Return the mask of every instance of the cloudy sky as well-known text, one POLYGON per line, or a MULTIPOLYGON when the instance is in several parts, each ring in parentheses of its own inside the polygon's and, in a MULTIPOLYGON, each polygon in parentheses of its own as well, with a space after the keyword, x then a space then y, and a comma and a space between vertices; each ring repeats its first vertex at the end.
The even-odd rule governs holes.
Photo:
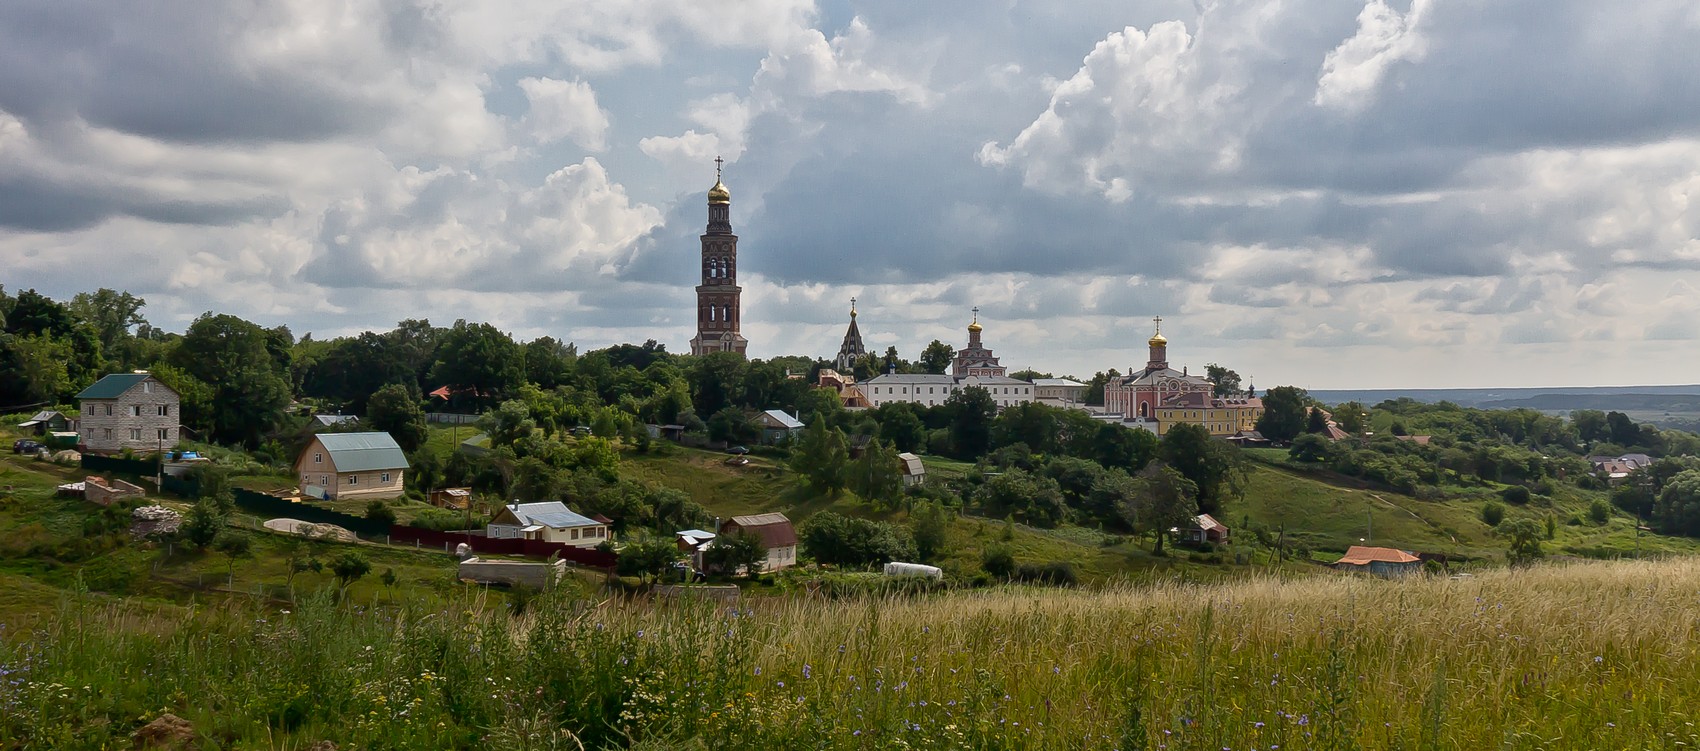
POLYGON ((1265 387, 1290 383, 1316 388, 1697 383, 1700 373, 1700 5, 1688 0, 1259 0, 853 3, 796 0, 564 2, 560 0, 11 0, 0 4, 0 284, 63 296, 106 285, 143 295, 155 324, 178 329, 208 309, 323 337, 391 326, 401 318, 488 320, 524 339, 548 334, 588 348, 652 338, 686 351, 712 158, 725 156, 752 356, 835 353, 854 295, 870 347, 913 356, 934 337, 960 346, 974 305, 1005 365, 1079 374, 1143 362, 1151 315, 1163 315, 1175 365, 1223 362, 1265 387))

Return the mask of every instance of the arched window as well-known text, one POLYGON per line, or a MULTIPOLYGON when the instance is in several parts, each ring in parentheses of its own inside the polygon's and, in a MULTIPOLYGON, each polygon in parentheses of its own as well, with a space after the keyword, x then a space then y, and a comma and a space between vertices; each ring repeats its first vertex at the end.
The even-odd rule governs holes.
POLYGON ((1139 416, 1142 418, 1146 418, 1148 415, 1148 403, 1141 402, 1139 406, 1139 416))
POLYGON ((717 310, 715 306, 711 305, 708 308, 708 320, 712 322, 716 320, 717 310))

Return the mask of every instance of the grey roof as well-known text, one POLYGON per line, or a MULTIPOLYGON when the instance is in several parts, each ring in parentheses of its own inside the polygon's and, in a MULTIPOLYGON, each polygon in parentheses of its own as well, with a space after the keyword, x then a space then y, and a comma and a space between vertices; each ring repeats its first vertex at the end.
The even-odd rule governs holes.
POLYGON ((144 373, 117 373, 107 375, 78 394, 74 397, 79 400, 115 399, 120 397, 138 384, 150 378, 150 374, 144 373))
POLYGON ((780 410, 775 409, 773 410, 767 410, 763 413, 782 427, 788 429, 799 429, 805 427, 803 423, 792 417, 788 414, 780 410))
POLYGON ((1058 387, 1084 387, 1087 385, 1070 379, 1064 378, 1038 378, 1031 381, 1035 386, 1058 387))
POLYGON ((941 374, 882 374, 864 383, 879 385, 892 384, 916 384, 953 385, 958 380, 953 376, 941 374))
POLYGON ((898 454, 898 457, 904 465, 904 473, 911 476, 925 475, 925 467, 920 457, 912 453, 905 452, 898 454))
POLYGON ((328 427, 346 423, 358 422, 359 417, 352 415, 314 415, 314 419, 319 425, 328 427))
POLYGON ((403 451, 391 436, 384 432, 360 432, 356 433, 341 433, 319 434, 316 438, 329 454, 338 472, 352 472, 391 469, 404 469, 409 466, 403 451))
POLYGON ((967 376, 962 379, 966 382, 970 381, 977 384, 1011 385, 1028 386, 1033 385, 1029 382, 1005 376, 967 376))
POLYGON ((556 529, 591 526, 600 526, 601 523, 569 510, 562 502, 538 502, 507 506, 520 522, 526 525, 539 524, 556 529))

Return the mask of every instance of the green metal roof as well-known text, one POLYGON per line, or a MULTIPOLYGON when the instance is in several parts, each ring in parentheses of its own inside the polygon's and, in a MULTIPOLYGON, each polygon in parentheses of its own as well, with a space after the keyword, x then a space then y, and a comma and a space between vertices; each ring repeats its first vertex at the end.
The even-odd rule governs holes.
POLYGON ((117 373, 107 375, 78 394, 76 398, 80 400, 87 399, 116 399, 129 390, 150 376, 146 373, 117 373))
POLYGON ((362 432, 358 433, 321 433, 316 436, 328 453, 338 472, 353 472, 392 469, 404 469, 409 466, 403 451, 391 436, 384 432, 362 432))

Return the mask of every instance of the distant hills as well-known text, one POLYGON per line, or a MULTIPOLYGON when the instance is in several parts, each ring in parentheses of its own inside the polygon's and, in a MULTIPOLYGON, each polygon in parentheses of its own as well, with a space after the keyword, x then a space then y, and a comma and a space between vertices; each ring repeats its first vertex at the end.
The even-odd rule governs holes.
POLYGON ((1700 384, 1688 385, 1521 388, 1465 389, 1402 389, 1318 390, 1309 392, 1313 397, 1327 404, 1355 401, 1372 406, 1380 402, 1405 397, 1428 403, 1447 401, 1463 406, 1490 409, 1528 408, 1555 414, 1562 414, 1581 409, 1624 412, 1639 422, 1652 422, 1666 428, 1700 431, 1700 384))

